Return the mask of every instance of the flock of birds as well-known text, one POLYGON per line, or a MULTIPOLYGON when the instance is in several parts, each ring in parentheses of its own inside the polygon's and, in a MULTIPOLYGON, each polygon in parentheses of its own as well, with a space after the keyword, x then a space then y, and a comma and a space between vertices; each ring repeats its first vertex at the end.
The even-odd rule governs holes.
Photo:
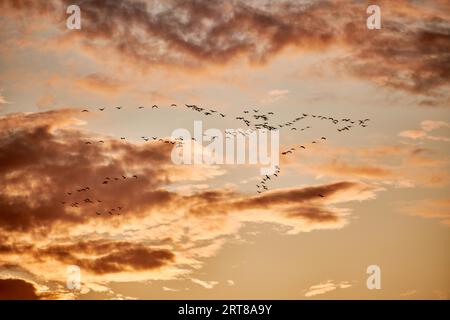
MULTIPOLYGON (((99 207, 104 207, 102 200, 94 198, 89 195, 91 191, 95 191, 91 187, 88 186, 74 190, 66 192, 67 200, 61 201, 61 205, 68 206, 75 208, 80 208, 81 206, 90 205, 88 206, 96 205, 99 207)), ((102 181, 101 185, 105 185, 132 179, 138 179, 137 175, 128 176, 122 175, 119 177, 105 177, 102 181)), ((96 211, 96 215, 101 215, 105 214, 114 215, 120 215, 123 208, 122 206, 116 206, 112 208, 102 209, 96 211)))
MULTIPOLYGON (((353 120, 350 118, 345 118, 339 119, 335 117, 323 115, 303 113, 286 122, 276 123, 273 120, 275 113, 271 111, 266 113, 261 112, 260 109, 252 108, 247 110, 243 110, 243 114, 234 117, 234 119, 239 121, 248 129, 244 130, 241 129, 229 131, 225 130, 225 134, 227 139, 234 135, 240 134, 244 136, 248 135, 253 131, 262 129, 271 130, 285 130, 302 132, 311 129, 311 126, 300 126, 299 122, 305 119, 314 119, 322 121, 327 121, 336 126, 336 130, 339 132, 349 131, 358 126, 364 128, 368 126, 369 119, 353 120)), ((228 117, 226 114, 214 109, 205 108, 192 104, 193 105, 185 104, 183 107, 173 103, 168 107, 173 108, 184 108, 191 111, 196 112, 206 117, 213 117, 224 118, 228 117)), ((143 135, 141 139, 146 142, 151 141, 180 146, 185 142, 182 137, 168 139, 155 136, 148 137, 143 135)), ((256 185, 256 190, 258 194, 262 193, 269 190, 268 181, 278 177, 280 172, 280 167, 277 166, 274 174, 265 176, 256 185)), ((308 144, 300 144, 280 152, 282 156, 287 156, 294 153, 294 152, 307 149, 308 144)), ((108 215, 119 214, 123 207, 115 207, 105 211, 108 215)), ((328 139, 323 136, 318 139, 311 141, 311 144, 316 144, 320 142, 324 142, 328 139)), ((120 178, 112 178, 106 177, 102 184, 107 184, 115 180, 120 180, 120 178)), ((91 204, 96 202, 86 197, 83 202, 85 204, 91 204)), ((73 202, 69 204, 73 207, 81 206, 81 202, 73 202)), ((113 110, 126 110, 121 106, 112 107, 113 110)), ((89 187, 77 190, 77 192, 90 191, 89 187)), ((150 109, 160 109, 159 105, 153 104, 150 109)), ((99 107, 98 111, 103 112, 108 109, 105 107, 99 107)), ((138 106, 136 110, 142 110, 149 107, 138 106)), ((91 112, 90 109, 82 109, 83 113, 91 112)), ((105 143, 105 140, 98 140, 98 143, 105 143)), ((84 141, 88 145, 94 141, 84 141)), ((96 214, 101 216, 102 212, 97 211, 96 214)), ((126 137, 120 137, 120 140, 126 140, 126 137)), ((218 138, 215 136, 211 136, 212 140, 218 138)), ((125 180, 128 177, 122 176, 121 179, 125 180)), ((317 197, 325 197, 321 193, 317 197)), ((194 137, 191 141, 197 141, 194 137)), ((95 201, 101 203, 100 199, 95 201)), ((62 204, 67 204, 64 200, 62 204)), ((137 178, 136 174, 133 178, 137 178)))

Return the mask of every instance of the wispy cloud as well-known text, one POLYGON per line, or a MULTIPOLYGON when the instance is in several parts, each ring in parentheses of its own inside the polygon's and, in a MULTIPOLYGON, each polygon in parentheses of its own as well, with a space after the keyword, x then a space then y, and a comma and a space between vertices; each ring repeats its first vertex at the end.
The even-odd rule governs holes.
POLYGON ((424 139, 428 140, 437 141, 449 142, 450 138, 446 136, 440 136, 430 135, 429 132, 442 128, 449 128, 450 126, 448 122, 442 121, 425 120, 420 123, 420 129, 407 130, 399 132, 399 136, 402 137, 416 140, 417 139, 424 139))
POLYGON ((193 278, 191 278, 191 280, 192 282, 197 284, 205 288, 206 289, 211 289, 215 287, 219 282, 217 281, 204 281, 199 279, 193 278))
POLYGON ((7 104, 8 102, 4 96, 0 93, 0 105, 3 104, 7 104))
POLYGON ((281 99, 285 98, 290 92, 289 90, 285 89, 273 89, 268 92, 266 97, 265 97, 260 101, 263 103, 272 103, 281 99))
POLYGON ((319 295, 322 295, 335 290, 338 289, 344 289, 348 288, 352 286, 348 281, 336 282, 332 280, 328 280, 328 281, 315 285, 312 286, 308 289, 306 291, 304 295, 306 297, 311 297, 319 295))

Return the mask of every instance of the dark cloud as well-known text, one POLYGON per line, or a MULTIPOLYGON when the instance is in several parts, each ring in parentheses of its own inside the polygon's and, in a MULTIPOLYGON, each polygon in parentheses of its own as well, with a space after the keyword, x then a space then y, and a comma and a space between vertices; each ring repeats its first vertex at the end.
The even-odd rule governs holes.
POLYGON ((190 207, 189 212, 194 215, 199 216, 205 216, 229 214, 233 212, 244 212, 248 210, 271 210, 284 217, 301 220, 307 223, 323 224, 344 222, 344 218, 340 212, 328 207, 328 204, 334 202, 349 201, 360 196, 364 198, 374 190, 373 187, 359 183, 353 182, 338 182, 324 185, 308 187, 277 190, 250 197, 243 197, 242 195, 232 192, 211 191, 193 195, 187 198, 190 207))
POLYGON ((52 111, 36 114, 13 115, 0 118, 0 126, 3 130, 0 136, 0 184, 5 187, 0 196, 0 229, 12 231, 39 231, 48 232, 55 223, 79 224, 94 218, 97 210, 102 212, 120 206, 130 211, 138 212, 167 204, 171 199, 171 194, 163 190, 157 190, 159 186, 170 181, 167 171, 160 166, 168 162, 170 155, 170 146, 151 144, 131 146, 111 139, 102 144, 94 142, 91 146, 84 143, 96 138, 76 130, 59 127, 71 122, 62 119, 73 112, 64 110, 58 112, 52 111), (97 204, 85 205, 75 211, 69 203, 77 202, 82 203, 87 197, 97 204), (120 177, 120 182, 103 185, 102 181, 107 177, 120 177), (79 193, 75 190, 90 186, 91 191, 79 193), (137 173, 139 179, 129 178, 137 173), (68 196, 66 192, 72 192, 73 196, 68 196), (122 176, 130 177, 124 181, 122 176), (117 156, 113 159, 111 153, 117 156), (127 196, 122 195, 126 190, 127 196))
POLYGON ((38 300, 39 298, 36 289, 33 284, 21 279, 0 279, 0 300, 38 300))
MULTIPOLYGON (((415 1, 379 1, 382 11, 382 30, 370 30, 366 29, 367 3, 347 0, 335 1, 318 0, 310 2, 286 1, 198 1, 194 0, 144 1, 85 0, 78 2, 82 9, 82 31, 67 33, 61 36, 73 47, 74 41, 79 41, 84 48, 104 59, 104 52, 108 51, 110 57, 116 56, 120 62, 136 66, 141 69, 154 65, 181 66, 198 69, 208 64, 227 64, 238 58, 246 58, 251 63, 264 63, 287 48, 297 48, 301 51, 332 49, 338 47, 345 49, 345 58, 336 59, 337 65, 356 76, 384 86, 424 96, 420 104, 428 106, 448 105, 448 95, 445 89, 449 86, 450 64, 450 29, 448 23, 449 4, 444 1, 419 2, 415 1)), ((53 14, 56 22, 65 29, 63 9, 73 3, 68 0, 38 1, 27 1, 9 0, 4 3, 5 12, 36 15, 53 14)))
POLYGON ((175 261, 175 254, 166 249, 153 249, 140 244, 123 241, 103 241, 98 241, 80 242, 67 245, 55 245, 35 251, 36 258, 49 257, 53 258, 65 263, 78 265, 83 269, 98 274, 114 273, 128 271, 139 271, 156 269, 171 263, 175 261), (83 258, 78 257, 83 255, 83 258))

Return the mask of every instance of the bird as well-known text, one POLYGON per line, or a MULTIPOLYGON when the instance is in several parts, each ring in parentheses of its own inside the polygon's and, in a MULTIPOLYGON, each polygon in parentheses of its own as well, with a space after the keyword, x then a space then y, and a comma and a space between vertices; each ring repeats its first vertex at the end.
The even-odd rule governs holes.
POLYGON ((83 112, 90 112, 86 109, 85 109, 83 110, 81 111, 83 112))
POLYGON ((318 196, 324 198, 322 197, 326 197, 324 195, 320 194, 318 194, 318 196))
POLYGON ((103 140, 99 140, 99 143, 104 143, 104 141, 103 140))
POLYGON ((133 175, 132 177, 136 179, 138 178, 137 175, 133 175))
POLYGON ((160 108, 156 105, 154 105, 153 104, 152 109, 155 108, 160 108))
POLYGON ((88 141, 86 142, 84 143, 86 144, 93 144, 89 141, 88 141))
POLYGON ((119 139, 124 140, 125 140, 125 137, 122 137, 119 139))
POLYGON ((104 111, 106 109, 104 108, 99 108, 100 111, 104 111))
POLYGON ((321 140, 326 140, 326 137, 321 137, 321 140))
POLYGON ((115 108, 119 110, 123 108, 121 106, 117 106, 117 107, 115 108))
POLYGON ((174 103, 171 104, 172 107, 176 107, 177 105, 174 103))
POLYGON ((143 106, 139 106, 138 109, 143 109, 144 107, 143 106))

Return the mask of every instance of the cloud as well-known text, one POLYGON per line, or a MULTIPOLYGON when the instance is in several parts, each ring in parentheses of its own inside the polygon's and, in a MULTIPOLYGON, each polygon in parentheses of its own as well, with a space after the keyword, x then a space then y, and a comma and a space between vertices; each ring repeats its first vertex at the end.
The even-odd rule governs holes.
POLYGON ((211 289, 215 287, 219 282, 215 281, 204 281, 199 279, 193 278, 191 278, 191 280, 192 282, 197 284, 205 288, 206 289, 211 289))
POLYGON ((290 93, 290 91, 286 89, 272 89, 274 90, 270 90, 267 94, 267 97, 263 99, 262 100, 263 103, 271 103, 284 98, 290 93))
MULTIPOLYGON (((206 180, 217 175, 217 171, 208 166, 179 166, 172 164, 170 157, 172 146, 155 142, 141 143, 129 141, 125 143, 112 137, 100 136, 81 127, 85 122, 79 120, 80 110, 66 109, 34 113, 19 113, 0 117, 0 183, 2 190, 0 197, 0 256, 3 264, 0 268, 0 275, 21 276, 24 280, 42 284, 53 280, 45 298, 61 296, 72 297, 77 295, 64 290, 65 272, 67 265, 74 264, 81 268, 86 289, 101 283, 105 288, 109 282, 174 279, 186 275, 202 266, 204 258, 214 256, 223 244, 227 236, 235 235, 245 223, 268 222, 283 226, 288 233, 308 232, 314 230, 343 228, 347 223, 351 210, 342 205, 354 201, 373 199, 379 189, 361 182, 341 181, 312 186, 299 186, 271 191, 260 195, 251 195, 226 187, 214 189, 194 188, 188 194, 178 187, 178 182, 189 183, 200 181, 199 185, 210 185, 206 180), (118 206, 122 208, 119 215, 107 213, 118 206), (103 184, 105 177, 111 177, 111 183, 103 184), (89 186, 89 191, 76 191, 89 186), (78 207, 70 206, 74 202, 80 203, 78 207), (93 201, 85 204, 86 197, 93 201), (13 268, 5 265, 18 265, 13 268), (130 178, 136 174, 138 179, 130 178)), ((197 281, 198 285, 215 286, 214 282, 197 281)))
POLYGON ((441 187, 450 184, 450 178, 448 171, 449 158, 443 150, 403 143, 387 145, 383 144, 366 147, 354 147, 334 145, 328 143, 324 145, 318 145, 308 148, 308 153, 295 154, 286 165, 293 168, 300 174, 312 174, 316 179, 335 178, 350 180, 356 179, 363 181, 368 181, 381 185, 400 188, 419 186, 432 187, 441 187))
POLYGON ((126 85, 118 80, 110 77, 104 74, 93 73, 75 80, 75 84, 81 88, 96 92, 108 94, 113 94, 118 92, 124 89, 126 85))
POLYGON ((174 289, 169 287, 163 286, 162 289, 163 291, 174 292, 178 292, 181 290, 177 289, 174 289))
POLYGON ((317 165, 317 170, 322 174, 330 174, 336 176, 349 176, 365 178, 372 179, 381 179, 386 178, 392 176, 391 170, 382 166, 369 165, 365 165, 351 164, 336 159, 330 163, 322 165, 317 165))
POLYGON ((7 104, 8 103, 4 96, 1 94, 0 95, 0 105, 5 104, 7 104))
POLYGON ((37 106, 39 110, 43 110, 48 109, 54 106, 56 102, 56 100, 54 96, 50 94, 46 94, 41 96, 36 103, 36 107, 37 106))
POLYGON ((450 128, 450 126, 447 122, 441 121, 425 120, 420 123, 421 129, 400 131, 399 136, 402 137, 412 139, 425 139, 434 141, 438 141, 449 142, 450 138, 443 136, 434 136, 429 134, 429 132, 442 128, 450 128))
POLYGON ((336 282, 332 280, 328 280, 328 281, 315 285, 312 286, 308 289, 306 291, 304 295, 306 297, 311 297, 319 295, 322 295, 335 290, 338 289, 344 289, 348 288, 352 286, 348 281, 344 281, 337 283, 336 282))
POLYGON ((413 216, 417 216, 425 218, 437 219, 441 223, 445 225, 450 226, 450 199, 427 199, 425 200, 417 201, 412 205, 406 205, 400 210, 405 213, 413 216))
POLYGON ((167 249, 153 249, 143 245, 130 242, 120 241, 92 241, 88 242, 79 242, 75 244, 67 245, 57 245, 42 249, 36 251, 36 256, 41 257, 45 256, 53 258, 69 265, 77 265, 84 270, 92 272, 96 274, 107 274, 128 271, 136 271, 154 269, 158 268, 175 261, 175 255, 167 249))
POLYGON ((21 279, 0 279, 0 300, 38 300, 39 298, 35 286, 31 283, 21 279))
POLYGON ((204 69, 211 65, 223 65, 244 59, 253 64, 263 64, 290 48, 298 52, 332 50, 344 53, 335 61, 336 69, 379 85, 417 95, 421 99, 420 105, 447 106, 450 68, 448 53, 450 49, 447 21, 448 3, 436 2, 431 5, 415 1, 398 1, 395 6, 386 1, 379 2, 383 9, 382 30, 368 30, 366 26, 366 4, 348 0, 299 2, 291 1, 252 1, 238 0, 231 3, 216 0, 199 2, 194 0, 148 1, 107 1, 90 0, 82 2, 83 32, 67 33, 58 13, 71 3, 67 0, 55 0, 35 5, 9 0, 3 2, 2 11, 7 16, 26 15, 38 21, 40 16, 52 17, 56 25, 61 25, 61 32, 53 39, 59 47, 75 47, 104 63, 113 60, 116 64, 131 66, 141 70, 148 69, 155 65, 171 68, 175 66, 191 69, 204 69))

